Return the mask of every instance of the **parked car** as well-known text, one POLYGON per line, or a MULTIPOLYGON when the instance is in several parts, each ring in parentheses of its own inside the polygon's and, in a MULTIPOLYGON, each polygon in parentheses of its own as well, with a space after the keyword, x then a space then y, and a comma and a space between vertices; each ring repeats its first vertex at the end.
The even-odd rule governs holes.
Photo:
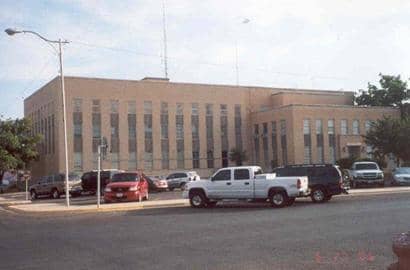
POLYGON ((118 173, 113 176, 110 183, 105 187, 104 194, 104 200, 106 203, 122 201, 135 201, 148 200, 148 192, 149 194, 148 182, 145 176, 141 175, 137 172, 125 172, 123 173, 118 173))
POLYGON ((350 172, 351 180, 351 186, 354 188, 358 187, 361 185, 375 185, 384 186, 384 176, 383 172, 379 167, 377 163, 373 162, 362 161, 362 162, 353 162, 350 172))
POLYGON ((261 168, 257 166, 243 166, 239 167, 229 167, 220 169, 208 180, 191 181, 186 184, 186 188, 183 192, 183 197, 189 199, 191 206, 195 208, 204 207, 213 207, 218 201, 226 199, 253 200, 269 200, 273 207, 284 207, 292 204, 297 196, 304 196, 308 194, 308 177, 278 177, 274 174, 262 174, 261 168))
POLYGON ((149 190, 149 192, 155 192, 166 191, 168 188, 168 183, 165 179, 158 176, 145 176, 145 178, 148 182, 149 190))
MULTIPOLYGON (((30 186, 29 189, 32 201, 36 199, 40 196, 50 196, 54 199, 58 199, 61 195, 65 195, 66 186, 65 181, 65 174, 55 174, 57 175, 52 175, 41 177, 37 183, 30 186)), ((80 196, 82 192, 81 181, 81 177, 77 174, 69 174, 69 194, 74 197, 76 196, 80 196)))
MULTIPOLYGON (((95 170, 84 173, 81 178, 81 185, 83 189, 84 192, 89 192, 93 194, 97 193, 97 179, 98 171, 95 170)), ((111 170, 103 170, 100 172, 101 190, 100 188, 102 194, 104 190, 104 189, 114 175, 124 171, 120 170, 113 169, 111 170)))
POLYGON ((347 192, 344 186, 344 182, 342 173, 337 166, 330 164, 304 164, 300 165, 290 165, 283 167, 276 168, 274 172, 278 176, 282 177, 289 176, 307 176, 309 180, 309 184, 310 194, 311 200, 316 203, 320 203, 329 201, 334 195, 338 195, 347 192))
POLYGON ((187 172, 177 172, 169 174, 166 178, 166 179, 168 183, 168 189, 172 191, 172 190, 176 188, 179 188, 184 191, 186 183, 193 181, 200 180, 200 176, 194 171, 189 171, 187 172))
POLYGON ((393 170, 393 185, 410 185, 410 167, 400 167, 393 170))

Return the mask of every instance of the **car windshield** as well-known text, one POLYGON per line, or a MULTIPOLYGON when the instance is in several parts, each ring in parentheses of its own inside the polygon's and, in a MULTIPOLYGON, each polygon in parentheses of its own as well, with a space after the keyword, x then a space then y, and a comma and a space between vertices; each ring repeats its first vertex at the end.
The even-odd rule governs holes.
POLYGON ((112 182, 133 182, 138 181, 138 174, 134 173, 117 173, 119 174, 115 174, 112 178, 112 182))
POLYGON ((374 163, 362 163, 360 164, 356 164, 356 170, 377 170, 378 168, 376 164, 374 163))
POLYGON ((410 174, 410 167, 405 167, 401 168, 397 168, 395 172, 395 174, 410 174))

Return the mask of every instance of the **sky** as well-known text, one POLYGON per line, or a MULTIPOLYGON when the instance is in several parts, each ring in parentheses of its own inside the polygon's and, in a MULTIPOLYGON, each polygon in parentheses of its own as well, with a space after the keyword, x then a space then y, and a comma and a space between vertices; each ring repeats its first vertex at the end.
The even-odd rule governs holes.
POLYGON ((410 76, 410 1, 392 0, 303 0, 123 0, 119 1, 87 0, 22 1, 16 0, 0 0, 0 115, 4 118, 22 117, 24 113, 23 100, 58 74, 58 60, 56 52, 45 42, 30 34, 7 35, 2 31, 8 27, 35 31, 50 39, 67 39, 70 43, 64 46, 64 75, 138 80, 147 77, 164 77, 163 7, 165 5, 167 41, 168 76, 172 82, 183 82, 236 85, 238 76, 240 85, 312 89, 354 91, 367 88, 368 82, 377 83, 379 74, 400 75, 407 80, 410 76), (236 60, 238 64, 238 74, 236 70, 236 60))

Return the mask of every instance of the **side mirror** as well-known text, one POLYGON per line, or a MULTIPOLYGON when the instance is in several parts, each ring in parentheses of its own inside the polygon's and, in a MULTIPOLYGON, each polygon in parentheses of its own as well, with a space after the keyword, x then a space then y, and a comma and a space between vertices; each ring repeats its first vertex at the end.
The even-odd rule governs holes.
POLYGON ((211 177, 210 180, 213 181, 214 181, 214 177, 211 177))

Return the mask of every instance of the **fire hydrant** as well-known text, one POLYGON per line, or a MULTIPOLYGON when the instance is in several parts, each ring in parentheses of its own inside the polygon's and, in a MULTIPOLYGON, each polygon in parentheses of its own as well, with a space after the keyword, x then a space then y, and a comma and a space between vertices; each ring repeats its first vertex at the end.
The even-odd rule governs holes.
POLYGON ((396 235, 393 239, 393 243, 392 247, 393 251, 397 256, 398 258, 398 262, 390 266, 389 269, 394 270, 409 270, 410 268, 410 231, 406 232, 408 233, 403 233, 396 235))

